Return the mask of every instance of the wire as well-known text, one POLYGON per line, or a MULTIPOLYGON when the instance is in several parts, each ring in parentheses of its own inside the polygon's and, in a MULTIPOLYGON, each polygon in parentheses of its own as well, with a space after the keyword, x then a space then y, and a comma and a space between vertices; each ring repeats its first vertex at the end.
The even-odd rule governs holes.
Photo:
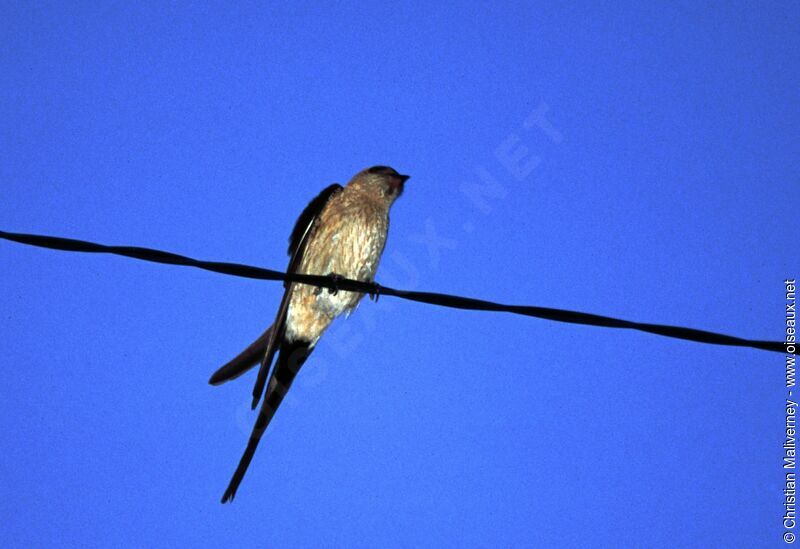
POLYGON ((0 231, 0 238, 22 244, 65 251, 113 254, 156 263, 193 267, 227 275, 253 279, 283 281, 307 284, 334 290, 354 291, 374 295, 386 295, 428 304, 452 308, 469 310, 503 312, 566 323, 635 330, 662 336, 710 344, 752 348, 774 352, 787 353, 786 345, 782 342, 751 340, 713 332, 685 327, 636 322, 588 313, 553 308, 522 305, 509 305, 472 298, 438 293, 400 290, 377 284, 338 277, 290 273, 235 263, 199 260, 168 252, 148 248, 127 246, 111 246, 85 241, 58 237, 0 231))

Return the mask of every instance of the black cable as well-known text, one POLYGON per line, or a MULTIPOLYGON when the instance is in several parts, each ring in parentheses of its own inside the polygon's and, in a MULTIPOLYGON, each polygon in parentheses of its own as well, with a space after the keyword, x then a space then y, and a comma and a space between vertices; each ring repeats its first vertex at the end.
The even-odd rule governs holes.
POLYGON ((543 307, 519 305, 506 305, 478 299, 437 293, 399 290, 377 284, 336 277, 288 273, 241 264, 225 262, 203 261, 172 253, 148 248, 125 246, 110 246, 84 241, 50 236, 4 232, 0 230, 0 238, 28 245, 65 251, 113 254, 152 262, 193 267, 228 275, 261 280, 275 280, 297 282, 337 290, 354 291, 376 295, 387 295, 418 302, 459 309, 504 312, 561 322, 605 327, 630 329, 668 337, 710 344, 747 347, 786 354, 786 345, 782 342, 751 340, 728 335, 684 327, 636 322, 588 313, 543 307))

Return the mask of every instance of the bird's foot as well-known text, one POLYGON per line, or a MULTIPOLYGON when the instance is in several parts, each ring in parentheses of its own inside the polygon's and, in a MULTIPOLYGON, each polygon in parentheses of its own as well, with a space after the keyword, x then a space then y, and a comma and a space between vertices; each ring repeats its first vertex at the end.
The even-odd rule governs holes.
POLYGON ((380 294, 381 288, 379 284, 373 282, 375 286, 375 288, 373 292, 369 292, 369 298, 376 303, 377 303, 380 296, 380 294))
MULTIPOLYGON (((327 275, 333 280, 333 288, 328 288, 328 292, 332 295, 337 295, 339 291, 339 287, 338 286, 339 282, 346 278, 334 272, 332 272, 327 275)), ((322 291, 322 288, 318 288, 318 290, 322 291)))

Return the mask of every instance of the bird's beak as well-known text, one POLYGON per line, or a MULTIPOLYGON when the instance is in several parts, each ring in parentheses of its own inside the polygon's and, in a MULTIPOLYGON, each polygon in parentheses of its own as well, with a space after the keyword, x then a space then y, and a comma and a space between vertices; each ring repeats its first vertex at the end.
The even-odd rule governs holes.
POLYGON ((411 177, 407 175, 398 174, 392 176, 389 182, 389 185, 392 190, 393 194, 398 195, 394 198, 401 196, 399 195, 402 194, 404 187, 404 183, 411 177))

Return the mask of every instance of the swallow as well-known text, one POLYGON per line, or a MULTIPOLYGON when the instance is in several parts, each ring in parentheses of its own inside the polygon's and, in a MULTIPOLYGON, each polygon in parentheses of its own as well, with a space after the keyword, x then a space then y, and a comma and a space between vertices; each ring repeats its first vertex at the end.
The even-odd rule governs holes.
MULTIPOLYGON (((333 184, 324 189, 301 213, 290 235, 288 253, 290 259, 287 272, 339 277, 372 282, 388 237, 390 207, 401 194, 408 177, 387 166, 375 166, 358 172, 345 186, 333 184)), ((328 290, 310 285, 285 282, 283 295, 273 324, 241 353, 218 369, 210 378, 209 384, 218 385, 238 377, 258 364, 259 368, 253 390, 252 409, 256 408, 263 394, 263 401, 246 448, 221 500, 223 504, 232 501, 253 457, 260 440, 300 369, 325 331, 337 316, 352 313, 364 295, 358 292, 328 290)))

